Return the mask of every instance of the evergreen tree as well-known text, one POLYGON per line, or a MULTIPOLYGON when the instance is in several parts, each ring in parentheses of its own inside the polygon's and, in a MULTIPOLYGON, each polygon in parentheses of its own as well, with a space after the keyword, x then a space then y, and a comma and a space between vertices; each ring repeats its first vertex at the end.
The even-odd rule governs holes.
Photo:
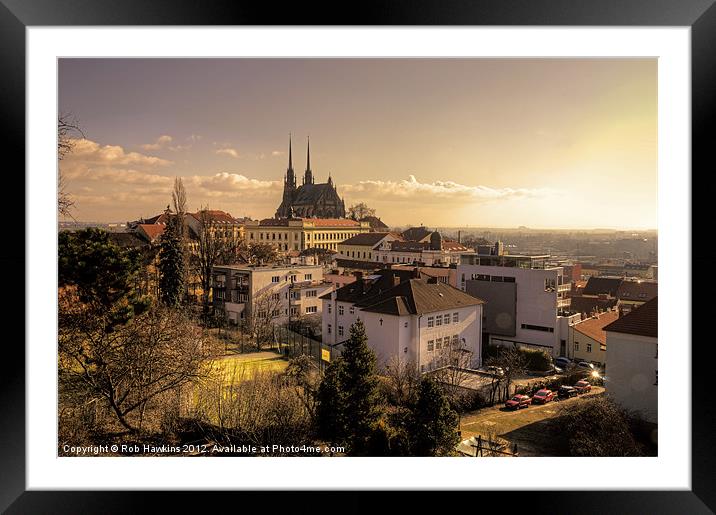
POLYGON ((142 312, 148 305, 147 299, 139 296, 134 288, 136 278, 141 266, 140 255, 136 250, 122 248, 111 241, 107 232, 96 228, 89 228, 75 232, 61 231, 58 237, 58 283, 60 287, 70 287, 75 289, 78 301, 96 313, 106 317, 108 326, 124 323, 136 314, 142 312))
POLYGON ((317 394, 317 401, 316 416, 319 436, 333 443, 343 443, 347 433, 344 417, 345 407, 345 397, 342 385, 344 366, 342 359, 338 358, 329 365, 319 386, 317 394))
POLYGON ((410 434, 412 439, 412 455, 417 456, 433 456, 450 455, 454 453, 455 446, 459 443, 459 437, 457 432, 458 414, 450 406, 447 398, 439 387, 430 377, 425 376, 421 379, 417 400, 413 410, 410 434))
POLYGON ((345 346, 342 356, 344 370, 340 378, 345 396, 345 408, 344 412, 345 422, 349 434, 347 438, 348 452, 355 455, 364 454, 370 447, 370 439, 381 416, 382 409, 377 377, 375 373, 376 356, 368 346, 363 322, 359 319, 350 327, 350 337, 345 346))
POLYGON ((160 298, 163 303, 169 306, 175 306, 180 305, 184 291, 185 265, 184 260, 185 256, 182 241, 182 231, 178 217, 172 216, 167 224, 164 232, 161 237, 159 257, 159 282, 160 298))

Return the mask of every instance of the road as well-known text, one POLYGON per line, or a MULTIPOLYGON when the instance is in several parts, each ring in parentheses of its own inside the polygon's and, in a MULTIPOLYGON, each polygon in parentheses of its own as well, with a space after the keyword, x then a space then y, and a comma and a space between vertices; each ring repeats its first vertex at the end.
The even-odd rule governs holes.
POLYGON ((577 397, 560 401, 555 401, 542 405, 535 405, 515 411, 505 409, 504 404, 463 414, 460 421, 462 441, 478 434, 485 438, 496 436, 507 441, 511 445, 516 444, 519 456, 568 456, 565 440, 559 437, 559 429, 554 422, 561 407, 580 402, 585 397, 604 393, 604 388, 598 387, 593 387, 591 392, 577 397))

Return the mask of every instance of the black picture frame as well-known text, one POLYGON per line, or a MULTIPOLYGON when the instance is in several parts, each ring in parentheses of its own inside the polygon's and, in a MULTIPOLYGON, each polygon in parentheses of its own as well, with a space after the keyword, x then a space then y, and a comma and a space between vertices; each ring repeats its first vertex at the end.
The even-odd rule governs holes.
MULTIPOLYGON (((169 0, 0 0, 0 100, 6 153, 23 166, 25 155, 25 31, 28 26, 179 25, 470 25, 639 26, 686 26, 691 27, 692 121, 692 236, 705 235, 710 219, 706 187, 694 187, 712 172, 710 127, 716 119, 716 11, 713 0, 451 0, 387 0, 341 5, 320 1, 277 6, 269 3, 214 0, 177 2, 169 0)), ((692 489, 688 491, 478 492, 451 494, 452 503, 465 503, 460 509, 488 509, 492 501, 503 502, 508 496, 512 505, 540 513, 713 513, 716 508, 716 467, 712 428, 716 417, 708 385, 711 343, 704 330, 708 317, 692 316, 692 333, 684 327, 684 341, 670 343, 688 348, 688 338, 703 345, 692 345, 692 489)), ((5 338, 3 355, 6 364, 0 377, 0 441, 3 445, 0 475, 0 508, 10 513, 130 513, 154 510, 153 503, 160 500, 164 512, 179 506, 180 511, 218 507, 238 495, 246 505, 265 502, 266 492, 203 492, 190 495, 180 492, 25 491, 25 353, 17 338, 5 338)), ((351 491, 338 498, 333 492, 309 497, 307 492, 270 493, 271 512, 289 508, 294 513, 322 511, 363 512, 376 506, 375 493, 351 491)), ((6 273, 6 292, 24 292, 19 269, 28 273, 25 263, 25 226, 14 221, 6 226, 6 235, 18 248, 12 257, 1 257, 6 273)), ((401 500, 403 510, 424 506, 433 492, 415 492, 401 500)), ((694 313, 704 315, 716 302, 712 295, 691 299, 694 313)), ((692 255, 692 270, 713 270, 714 258, 709 255, 692 255)), ((14 202, 24 203, 24 182, 21 178, 14 187, 14 202)), ((18 310, 19 295, 14 295, 6 314, 18 310)), ((17 205, 9 213, 24 212, 23 206, 17 205)), ((515 484, 524 484, 530 478, 519 478, 515 484)))

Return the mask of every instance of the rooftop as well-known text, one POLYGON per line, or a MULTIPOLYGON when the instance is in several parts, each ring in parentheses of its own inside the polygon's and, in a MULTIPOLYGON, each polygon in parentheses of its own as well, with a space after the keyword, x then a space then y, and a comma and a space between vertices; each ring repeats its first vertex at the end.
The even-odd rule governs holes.
POLYGON ((364 233, 356 235, 340 243, 343 245, 368 246, 373 247, 387 237, 392 236, 399 240, 403 239, 398 233, 384 232, 372 232, 370 233, 364 233))
POLYGON ((615 311, 609 311, 607 312, 601 313, 594 317, 582 321, 574 325, 574 330, 579 332, 597 341, 602 344, 606 344, 606 333, 603 328, 618 319, 620 315, 615 311))
POLYGON ((605 331, 637 335, 657 338, 658 334, 658 296, 654 298, 608 325, 604 329, 605 331))

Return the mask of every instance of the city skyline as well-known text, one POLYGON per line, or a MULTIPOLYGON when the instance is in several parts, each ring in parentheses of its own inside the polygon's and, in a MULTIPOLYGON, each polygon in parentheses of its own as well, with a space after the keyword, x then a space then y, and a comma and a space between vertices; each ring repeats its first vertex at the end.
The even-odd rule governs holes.
POLYGON ((389 226, 414 225, 468 227, 526 227, 538 229, 656 229, 656 178, 656 59, 60 59, 59 64, 59 111, 77 117, 85 136, 60 165, 76 204, 75 219, 109 223, 153 216, 169 204, 174 176, 184 178, 190 210, 207 207, 257 219, 272 217, 280 202, 287 162, 289 132, 293 134, 293 162, 297 177, 304 175, 306 137, 311 136, 311 165, 316 182, 325 182, 330 174, 347 206, 366 201, 389 226))

